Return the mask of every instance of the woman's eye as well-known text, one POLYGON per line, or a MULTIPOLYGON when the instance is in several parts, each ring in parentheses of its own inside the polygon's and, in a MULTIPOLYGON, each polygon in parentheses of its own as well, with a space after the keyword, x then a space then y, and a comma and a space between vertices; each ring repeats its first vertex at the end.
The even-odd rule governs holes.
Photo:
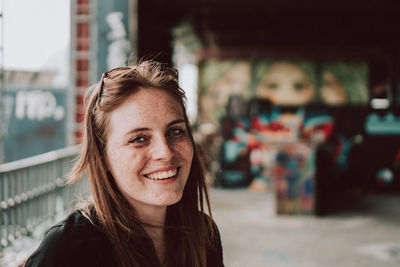
POLYGON ((130 140, 129 143, 132 143, 139 144, 143 143, 147 141, 147 138, 144 136, 140 136, 136 137, 130 140))
POLYGON ((167 133, 167 136, 173 137, 177 137, 182 136, 185 134, 185 130, 180 128, 172 128, 174 129, 170 129, 167 133))

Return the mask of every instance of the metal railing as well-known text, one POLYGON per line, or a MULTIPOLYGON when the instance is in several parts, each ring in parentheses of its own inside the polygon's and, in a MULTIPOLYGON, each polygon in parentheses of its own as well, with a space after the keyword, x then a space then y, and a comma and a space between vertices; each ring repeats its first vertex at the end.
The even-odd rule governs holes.
POLYGON ((42 237, 45 229, 59 220, 65 215, 65 212, 73 206, 74 199, 83 194, 89 194, 89 188, 85 178, 81 183, 71 186, 66 186, 66 175, 70 170, 74 160, 79 150, 77 145, 66 148, 50 152, 29 158, 0 165, 0 254, 6 247, 10 247, 19 239, 24 236, 33 236, 37 235, 42 237))

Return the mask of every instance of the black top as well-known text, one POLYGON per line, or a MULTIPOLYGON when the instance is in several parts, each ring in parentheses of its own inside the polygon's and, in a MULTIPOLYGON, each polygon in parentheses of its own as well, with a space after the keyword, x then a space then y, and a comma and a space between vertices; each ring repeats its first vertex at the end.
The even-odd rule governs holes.
MULTIPOLYGON (((101 267, 105 267, 116 266, 110 240, 106 236, 96 225, 92 224, 90 220, 79 211, 73 211, 66 219, 50 228, 38 249, 31 255, 26 263, 25 267, 88 267, 92 266, 101 267)), ((216 234, 216 238, 214 246, 218 249, 207 248, 207 267, 223 267, 222 249, 221 242, 218 230, 215 224, 216 234)))

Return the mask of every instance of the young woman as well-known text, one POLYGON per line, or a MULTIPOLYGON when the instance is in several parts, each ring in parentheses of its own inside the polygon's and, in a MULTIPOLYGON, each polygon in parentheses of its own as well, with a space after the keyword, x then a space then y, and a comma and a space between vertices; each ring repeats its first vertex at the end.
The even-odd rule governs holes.
POLYGON ((38 266, 181 266, 223 266, 222 249, 218 230, 211 217, 203 212, 205 204, 210 215, 210 206, 202 166, 196 150, 184 103, 184 92, 179 88, 176 71, 154 61, 145 61, 136 65, 112 70, 104 74, 100 82, 89 91, 85 116, 85 129, 81 154, 71 174, 71 182, 76 182, 85 171, 91 184, 93 200, 86 208, 73 212, 63 221, 50 229, 40 246, 27 261, 25 267, 38 266))

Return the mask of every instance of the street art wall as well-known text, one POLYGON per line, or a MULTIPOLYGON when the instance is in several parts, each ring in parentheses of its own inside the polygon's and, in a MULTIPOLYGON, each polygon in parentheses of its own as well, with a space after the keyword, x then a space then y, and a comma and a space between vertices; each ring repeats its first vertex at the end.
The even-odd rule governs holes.
POLYGON ((369 71, 368 64, 364 62, 337 61, 315 62, 311 60, 205 60, 200 66, 199 121, 203 123, 216 125, 222 137, 219 153, 216 159, 220 165, 215 173, 216 181, 222 187, 244 187, 250 190, 263 190, 273 189, 277 198, 277 213, 324 213, 337 203, 332 202, 347 191, 361 188, 377 190, 381 188, 399 191, 398 161, 400 150, 400 143, 391 139, 391 145, 384 142, 389 134, 394 139, 400 135, 398 119, 399 112, 376 115, 369 105, 369 71), (373 135, 383 140, 380 145, 382 162, 377 162, 372 151, 379 148, 376 141, 371 141, 373 135), (372 166, 369 170, 369 176, 362 170, 366 169, 365 164, 372 166), (387 127, 382 127, 382 119, 387 127))
POLYGON ((368 81, 368 65, 364 62, 333 61, 321 62, 316 62, 309 60, 219 60, 211 59, 203 62, 200 67, 200 120, 207 122, 218 123, 221 117, 226 114, 227 106, 234 104, 235 109, 233 112, 243 112, 244 105, 250 98, 267 99, 273 104, 287 106, 293 106, 319 104, 331 106, 344 105, 365 105, 369 102, 368 81), (236 98, 236 103, 229 103, 231 97, 236 98), (243 101, 242 105, 237 101, 243 101))
POLYGON ((128 0, 117 0, 113 1, 99 0, 95 12, 97 12, 96 20, 95 24, 98 29, 98 33, 93 44, 93 45, 97 46, 98 52, 96 58, 97 65, 95 67, 96 73, 94 79, 95 81, 100 78, 102 73, 113 68, 124 66, 128 63, 128 59, 132 52, 135 53, 137 48, 132 46, 130 39, 131 29, 129 28, 130 12, 128 0))
POLYGON ((66 119, 67 93, 65 89, 57 89, 41 87, 42 88, 7 89, 3 92, 5 117, 4 124, 5 133, 4 146, 4 156, 5 162, 8 162, 21 159, 65 147, 67 131, 66 126, 66 119))
MULTIPOLYGON (((277 198, 277 213, 313 213, 315 208, 314 203, 315 193, 314 189, 316 168, 315 154, 317 146, 330 138, 334 128, 334 117, 325 110, 310 110, 304 107, 283 107, 274 106, 264 99, 252 99, 250 103, 250 112, 240 117, 231 117, 229 113, 221 119, 223 140, 219 157, 220 170, 217 174, 217 179, 221 186, 228 187, 246 187, 251 190, 261 191, 274 188, 277 198)), ((347 153, 341 146, 337 152, 341 153, 347 153)), ((347 138, 343 138, 344 143, 347 138)))

